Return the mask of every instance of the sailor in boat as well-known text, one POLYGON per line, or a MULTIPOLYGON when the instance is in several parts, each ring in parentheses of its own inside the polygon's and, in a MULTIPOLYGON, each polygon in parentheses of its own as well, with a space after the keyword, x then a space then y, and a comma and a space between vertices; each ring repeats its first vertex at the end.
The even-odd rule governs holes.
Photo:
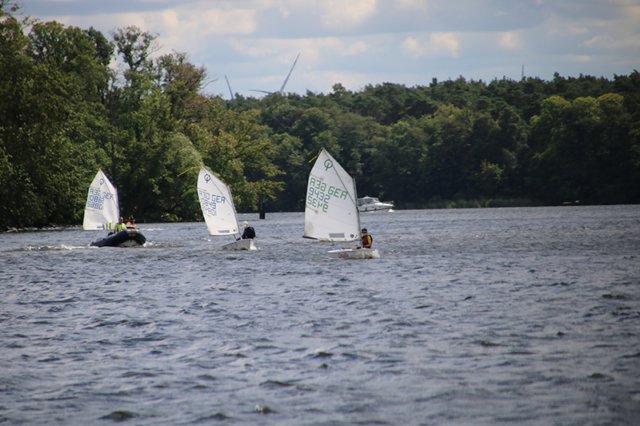
POLYGON ((367 229, 363 228, 361 231, 361 247, 357 247, 360 248, 365 248, 369 249, 372 247, 373 239, 372 235, 368 233, 367 229))
POLYGON ((118 232, 125 230, 126 228, 123 217, 120 217, 120 219, 118 223, 116 224, 115 228, 108 233, 108 236, 110 236, 118 232))
MULTIPOLYGON (((134 229, 136 228, 135 219, 132 217, 134 216, 129 216, 126 223, 126 229, 134 229)), ((122 222, 122 219, 121 220, 122 222)))
POLYGON ((244 227, 243 233, 241 237, 243 239, 251 239, 255 238, 256 234, 254 229, 252 226, 251 227, 247 221, 243 221, 243 229, 244 227))

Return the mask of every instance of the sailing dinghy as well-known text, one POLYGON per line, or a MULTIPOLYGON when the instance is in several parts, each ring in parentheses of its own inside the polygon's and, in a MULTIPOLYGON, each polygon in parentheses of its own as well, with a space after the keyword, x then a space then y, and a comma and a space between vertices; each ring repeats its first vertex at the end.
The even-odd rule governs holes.
MULTIPOLYGON (((324 241, 334 242, 361 241, 360 215, 357 206, 357 195, 355 181, 326 150, 322 148, 309 175, 305 208, 305 222, 304 237, 324 241)), ((366 259, 379 258, 380 254, 377 249, 357 248, 343 248, 327 252, 333 256, 346 259, 366 259)))
POLYGON ((214 236, 221 235, 231 235, 235 237, 235 241, 222 246, 222 250, 257 250, 253 239, 240 239, 237 214, 233 201, 230 189, 224 182, 208 169, 202 165, 199 174, 197 188, 202 211, 207 227, 209 234, 214 236))
POLYGON ((111 231, 106 237, 97 240, 91 243, 92 246, 103 247, 103 246, 122 247, 141 246, 145 244, 146 239, 140 231, 134 228, 129 228, 118 231, 117 227, 119 220, 119 207, 117 191, 102 170, 99 170, 91 183, 88 191, 87 200, 84 213, 83 226, 83 230, 107 230, 111 231))

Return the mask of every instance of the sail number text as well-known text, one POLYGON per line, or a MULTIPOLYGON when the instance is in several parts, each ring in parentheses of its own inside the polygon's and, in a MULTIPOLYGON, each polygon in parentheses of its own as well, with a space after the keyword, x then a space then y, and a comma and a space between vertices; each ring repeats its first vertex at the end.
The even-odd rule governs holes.
POLYGON ((87 203, 86 207, 101 210, 103 209, 105 199, 111 198, 111 193, 105 191, 104 192, 97 188, 89 187, 89 194, 87 199, 87 203))
POLYGON ((217 204, 226 204, 226 199, 224 196, 210 193, 209 192, 200 190, 199 193, 202 209, 210 215, 213 216, 217 216, 217 204))
POLYGON ((310 175, 309 182, 306 203, 310 207, 322 209, 323 213, 327 211, 329 206, 329 200, 333 197, 341 199, 347 199, 348 195, 348 192, 341 188, 336 187, 332 185, 328 185, 324 182, 310 175))

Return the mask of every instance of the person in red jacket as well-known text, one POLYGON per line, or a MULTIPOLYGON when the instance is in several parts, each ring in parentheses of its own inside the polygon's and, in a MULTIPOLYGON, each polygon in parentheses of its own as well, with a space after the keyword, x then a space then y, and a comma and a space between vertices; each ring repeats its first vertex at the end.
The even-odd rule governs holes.
POLYGON ((361 248, 370 248, 372 247, 373 239, 372 235, 368 233, 367 229, 364 227, 361 231, 361 248))

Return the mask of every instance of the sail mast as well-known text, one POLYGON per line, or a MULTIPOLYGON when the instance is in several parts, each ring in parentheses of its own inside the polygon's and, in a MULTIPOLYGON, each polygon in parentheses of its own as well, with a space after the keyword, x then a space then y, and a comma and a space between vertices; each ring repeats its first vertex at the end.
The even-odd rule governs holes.
POLYGON ((361 226, 360 217, 359 211, 357 205, 357 198, 358 200, 357 193, 357 188, 355 178, 352 177, 354 192, 354 196, 355 198, 354 203, 356 211, 358 228, 357 226, 357 229, 358 241, 362 242, 361 226))

